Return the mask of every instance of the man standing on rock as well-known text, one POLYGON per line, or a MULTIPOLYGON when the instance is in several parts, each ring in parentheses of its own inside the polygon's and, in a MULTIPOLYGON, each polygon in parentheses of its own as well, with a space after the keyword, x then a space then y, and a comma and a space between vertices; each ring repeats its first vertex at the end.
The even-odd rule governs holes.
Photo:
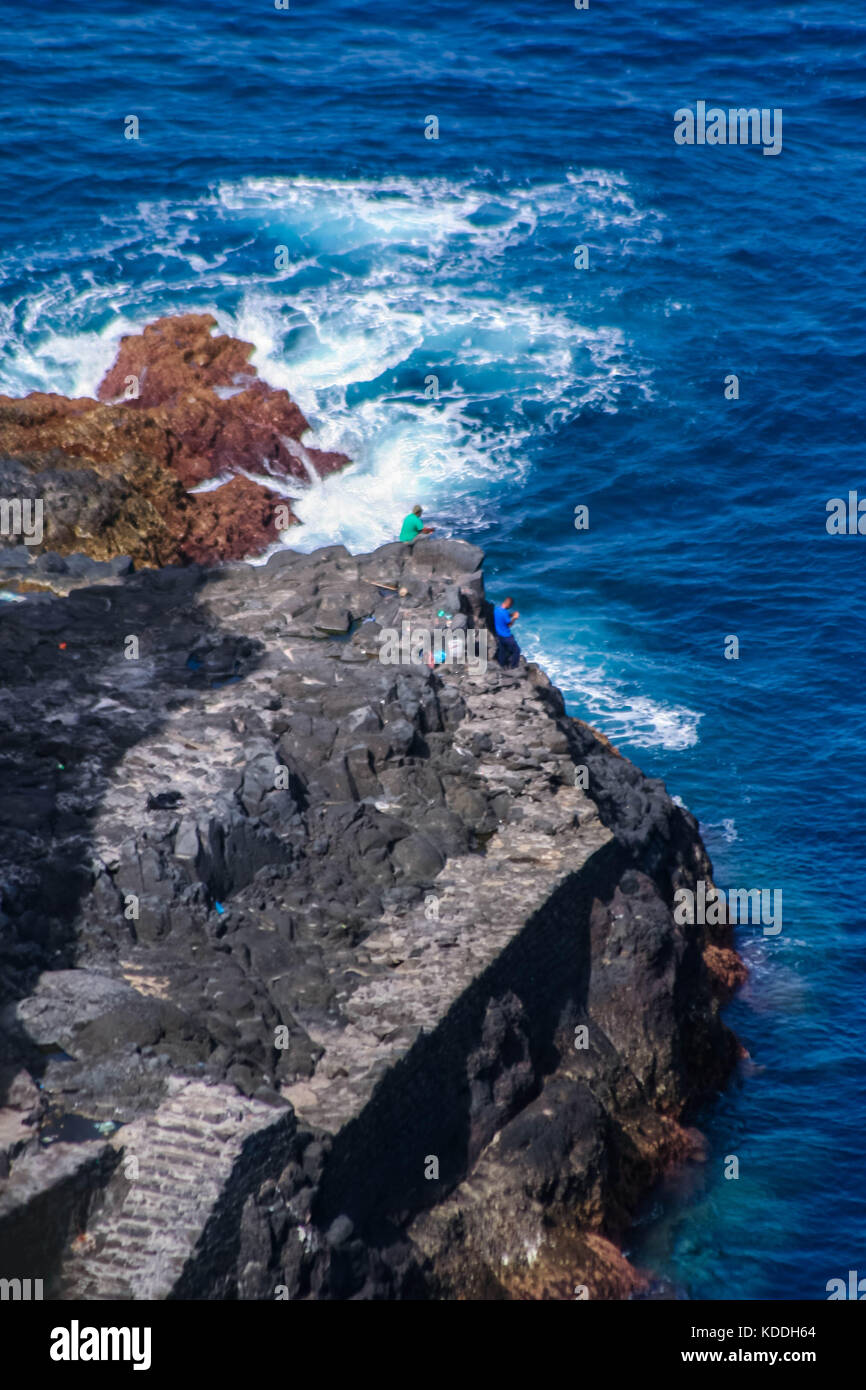
POLYGON ((416 505, 404 519, 399 538, 401 542, 413 543, 420 534, 430 534, 435 528, 431 526, 424 526, 420 519, 422 515, 423 509, 420 505, 416 505))
POLYGON ((494 626, 497 639, 496 661, 504 668, 513 669, 518 667, 521 653, 518 643, 511 633, 511 625, 520 617, 519 612, 509 613, 513 600, 509 595, 494 610, 494 626))

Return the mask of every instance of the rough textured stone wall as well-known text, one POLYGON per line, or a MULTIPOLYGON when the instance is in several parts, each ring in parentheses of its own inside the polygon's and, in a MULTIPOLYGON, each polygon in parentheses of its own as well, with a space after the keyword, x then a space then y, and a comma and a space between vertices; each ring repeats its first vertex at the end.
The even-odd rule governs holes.
MULTIPOLYGON (((361 1114, 342 1127, 331 1154, 315 1212, 325 1226, 343 1211, 357 1224, 416 1210, 435 1201, 468 1172, 484 1146, 521 1105, 537 1093, 545 1070, 552 1065, 555 1035, 584 1012, 590 965, 589 922, 594 891, 608 887, 613 857, 607 846, 559 885, 448 1007, 432 1031, 423 1033, 382 1079, 361 1114), (439 1181, 424 1179, 426 1156, 437 1156, 439 1181)), ((472 929, 480 934, 490 926, 481 915, 473 917, 472 929)), ((450 975, 454 946, 440 948, 450 975)))

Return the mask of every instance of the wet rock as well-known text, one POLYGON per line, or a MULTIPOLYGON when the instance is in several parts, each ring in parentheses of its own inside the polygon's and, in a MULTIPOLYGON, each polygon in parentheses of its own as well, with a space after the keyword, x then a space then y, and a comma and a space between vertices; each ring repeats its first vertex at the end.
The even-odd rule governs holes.
POLYGON ((130 377, 137 383, 138 396, 128 401, 129 409, 145 411, 180 443, 172 465, 186 487, 240 468, 308 481, 303 453, 320 477, 343 467, 349 460, 342 454, 305 451, 300 441, 310 426, 286 391, 274 389, 261 382, 249 360, 254 345, 213 333, 217 322, 209 315, 190 314, 161 319, 147 326, 142 333, 122 338, 117 360, 98 388, 100 401, 122 400, 130 377))
MULTIPOLYGON (((278 539, 277 508, 288 506, 287 499, 267 490, 246 477, 236 477, 215 490, 194 494, 189 523, 182 547, 183 557, 200 563, 244 558, 256 554, 278 539)), ((289 520, 296 523, 297 519, 292 515, 289 520)))
MULTIPOLYGON (((107 563, 123 557, 137 566, 227 560, 258 554, 276 539, 278 530, 297 522, 288 499, 241 475, 242 471, 269 474, 307 486, 311 475, 325 476, 350 462, 343 454, 308 448, 302 441, 310 426, 288 394, 261 382, 249 361, 252 345, 213 332, 216 324, 209 314, 161 319, 122 340, 117 360, 98 389, 99 400, 66 398, 52 393, 33 393, 22 401, 0 396, 0 491, 5 495, 42 502, 42 529, 34 544, 0 550, 0 572, 27 568, 42 550, 51 556, 39 566, 39 574, 96 577, 91 573, 59 563, 72 554, 107 563), (186 490, 229 474, 237 475, 211 491, 191 493, 186 490)), ((106 573, 126 573, 116 566, 106 573)))

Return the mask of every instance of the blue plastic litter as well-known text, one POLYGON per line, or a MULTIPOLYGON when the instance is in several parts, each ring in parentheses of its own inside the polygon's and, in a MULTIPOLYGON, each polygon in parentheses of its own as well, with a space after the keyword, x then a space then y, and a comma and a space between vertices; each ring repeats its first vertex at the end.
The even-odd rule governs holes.
POLYGON ((219 914, 224 914, 225 910, 224 906, 220 902, 216 901, 214 905, 216 909, 219 914))

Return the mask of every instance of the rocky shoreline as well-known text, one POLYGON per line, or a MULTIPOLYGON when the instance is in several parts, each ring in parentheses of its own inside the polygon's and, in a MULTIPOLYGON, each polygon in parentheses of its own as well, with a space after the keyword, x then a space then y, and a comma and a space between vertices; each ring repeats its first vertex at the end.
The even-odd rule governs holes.
POLYGON ((272 544, 275 499, 242 470, 299 478, 347 463, 299 444, 308 424, 288 396, 256 381, 246 345, 214 336, 208 316, 184 316, 127 339, 95 402, 44 396, 0 402, 0 459, 4 496, 45 498, 46 532, 38 544, 0 550, 0 647, 0 1277, 43 1279, 47 1298, 532 1299, 654 1297, 653 1285, 618 1249, 642 1196, 669 1165, 701 1153, 689 1112, 728 1080, 740 1051, 719 1010, 745 974, 728 930, 675 924, 673 894, 712 874, 694 819, 587 724, 566 715, 562 698, 538 667, 412 660, 416 639, 446 625, 452 637, 490 632, 481 550, 458 540, 426 539, 352 556, 344 547, 277 552, 259 567, 239 560, 272 544), (185 487, 235 472, 216 492, 188 494, 185 487), (117 402, 131 377, 139 396, 117 402))
POLYGON ((162 319, 121 340, 118 358, 97 389, 98 400, 37 392, 21 400, 0 395, 0 498, 42 499, 47 533, 33 549, 63 556, 81 552, 102 562, 124 554, 139 566, 216 562, 259 555, 277 540, 278 532, 297 522, 284 488, 295 483, 302 487, 349 464, 347 456, 303 443, 310 426, 288 393, 263 383, 249 361, 254 345, 213 332, 217 322, 209 315, 192 314, 162 319), (249 472, 273 477, 282 487, 275 492, 245 475, 249 472), (214 480, 224 480, 223 485, 201 493, 186 490, 214 480))
POLYGON ((276 554, 266 565, 148 570, 89 582, 64 576, 65 596, 39 593, 3 612, 3 948, 4 1194, 0 1199, 0 1253, 63 1296, 297 1297, 563 1297, 579 1283, 593 1296, 620 1297, 642 1285, 615 1248, 640 1196, 665 1166, 695 1149, 679 1120, 699 1097, 724 1084, 738 1053, 718 1009, 741 969, 729 941, 672 923, 673 891, 712 874, 692 817, 564 707, 541 671, 382 665, 381 632, 452 613, 451 626, 486 624, 481 551, 460 542, 427 540, 352 557, 342 548, 276 554), (200 1160, 217 1164, 187 1193, 178 1177, 183 1147, 158 1149, 167 1111, 200 1160), (42 1143, 39 1128, 78 1116, 117 1132, 42 1143), (256 1158, 224 1155, 246 1123, 256 1158), (229 1217, 218 1209, 235 1184, 229 1217))

